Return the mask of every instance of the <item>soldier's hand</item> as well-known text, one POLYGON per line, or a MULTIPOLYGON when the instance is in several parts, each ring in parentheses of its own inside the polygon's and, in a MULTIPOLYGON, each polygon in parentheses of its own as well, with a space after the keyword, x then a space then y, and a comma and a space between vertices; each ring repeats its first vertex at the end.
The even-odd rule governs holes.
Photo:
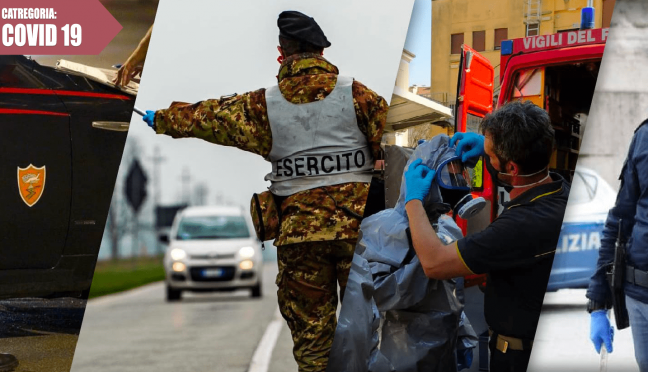
POLYGON ((598 354, 604 342, 607 351, 611 353, 613 351, 612 347, 614 332, 614 328, 610 324, 607 314, 607 310, 596 310, 591 313, 591 320, 590 337, 598 354))
POLYGON ((150 110, 146 110, 146 115, 144 115, 142 119, 147 123, 149 127, 154 128, 155 124, 155 111, 150 110))
POLYGON ((406 196, 405 203, 415 199, 423 201, 428 194, 435 175, 435 171, 430 169, 424 164, 422 164, 422 159, 416 159, 409 165, 408 169, 405 173, 406 191, 406 196))
POLYGON ((484 136, 476 133, 467 132, 467 133, 458 132, 454 134, 450 141, 450 146, 454 146, 456 143, 456 156, 461 156, 462 162, 475 161, 481 156, 485 154, 484 145, 484 136))

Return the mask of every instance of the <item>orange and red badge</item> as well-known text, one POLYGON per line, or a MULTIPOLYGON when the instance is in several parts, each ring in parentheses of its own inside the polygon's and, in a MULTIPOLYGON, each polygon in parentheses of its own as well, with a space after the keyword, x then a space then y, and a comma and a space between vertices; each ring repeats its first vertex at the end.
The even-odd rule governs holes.
POLYGON ((26 168, 22 168, 18 167, 17 177, 19 193, 23 201, 30 207, 37 203, 42 195, 45 185, 46 171, 45 166, 38 168, 31 164, 26 168))

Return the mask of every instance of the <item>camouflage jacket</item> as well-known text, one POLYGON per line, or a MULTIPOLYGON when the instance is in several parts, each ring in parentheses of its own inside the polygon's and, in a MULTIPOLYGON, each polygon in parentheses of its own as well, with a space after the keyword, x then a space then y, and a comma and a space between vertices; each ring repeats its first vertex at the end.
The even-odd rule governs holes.
MULTIPOLYGON (((234 147, 260 155, 267 159, 272 147, 272 137, 265 99, 265 88, 244 94, 202 101, 194 104, 174 104, 170 108, 157 111, 155 117, 155 129, 158 134, 166 134, 175 138, 196 137, 217 144, 234 147)), ((360 221, 334 205, 346 207, 358 214, 363 215, 368 193, 369 183, 347 183, 303 191, 289 196, 282 203, 282 220, 280 233, 275 242, 277 246, 312 241, 325 241, 357 238, 360 221)), ((320 55, 306 53, 286 58, 280 68, 278 78, 280 91, 287 100, 295 104, 323 100, 336 86, 338 69, 320 55)), ((354 81, 352 87, 355 110, 359 129, 366 135, 375 159, 377 159, 387 114, 388 106, 385 100, 359 82, 354 81)))

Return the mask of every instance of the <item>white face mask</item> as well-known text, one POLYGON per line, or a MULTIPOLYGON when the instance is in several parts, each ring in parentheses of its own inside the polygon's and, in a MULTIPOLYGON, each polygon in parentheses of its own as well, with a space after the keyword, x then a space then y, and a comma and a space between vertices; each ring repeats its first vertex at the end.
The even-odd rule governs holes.
MULTIPOLYGON (((523 188, 535 185, 543 182, 548 178, 550 177, 549 172, 547 172, 547 175, 542 179, 536 182, 530 183, 531 184, 519 185, 511 185, 507 184, 503 187, 519 188, 523 188)), ((531 177, 541 173, 545 171, 547 169, 545 168, 544 168, 539 171, 531 174, 525 175, 514 175, 507 173, 501 173, 500 171, 500 174, 509 176, 514 177, 531 177)), ((501 183, 504 183, 500 180, 497 180, 501 183)))
POLYGON ((505 182, 499 179, 498 174, 506 175, 512 177, 531 177, 546 171, 547 169, 546 167, 534 173, 525 175, 513 175, 509 173, 504 173, 494 168, 490 162, 490 158, 486 157, 486 166, 488 171, 493 179, 495 180, 508 192, 516 188, 524 188, 528 187, 544 182, 550 176, 548 171, 546 177, 536 182, 524 185, 512 185, 505 182))

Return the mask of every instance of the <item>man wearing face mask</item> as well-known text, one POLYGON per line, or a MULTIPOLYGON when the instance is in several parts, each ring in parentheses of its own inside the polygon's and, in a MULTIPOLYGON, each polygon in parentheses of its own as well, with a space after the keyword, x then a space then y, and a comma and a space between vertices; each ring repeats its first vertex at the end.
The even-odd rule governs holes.
POLYGON ((285 11, 278 16, 280 65, 277 85, 267 89, 190 104, 176 105, 164 110, 148 111, 144 119, 158 134, 165 134, 175 138, 196 137, 220 145, 231 146, 260 155, 272 163, 272 172, 266 176, 280 211, 280 231, 274 243, 277 247, 279 273, 277 278, 279 307, 291 330, 294 343, 294 355, 300 371, 325 371, 336 326, 337 284, 344 292, 361 221, 367 200, 374 162, 379 156, 380 144, 388 108, 385 100, 353 78, 338 76, 338 68, 323 57, 323 50, 331 45, 314 19, 296 11, 285 11))
POLYGON ((485 317, 490 329, 491 371, 526 371, 544 296, 557 244, 569 192, 569 185, 560 175, 549 172, 548 167, 555 144, 554 131, 547 113, 530 102, 511 102, 485 117, 480 126, 483 135, 472 133, 456 133, 450 144, 456 144, 456 153, 465 162, 474 162, 482 155, 494 182, 508 189, 512 200, 504 205, 504 211, 484 230, 447 245, 440 241, 429 222, 422 203, 435 179, 435 172, 419 162, 413 163, 405 174, 406 190, 406 210, 408 215, 413 245, 428 278, 445 279, 473 274, 488 274, 484 305, 485 317))

